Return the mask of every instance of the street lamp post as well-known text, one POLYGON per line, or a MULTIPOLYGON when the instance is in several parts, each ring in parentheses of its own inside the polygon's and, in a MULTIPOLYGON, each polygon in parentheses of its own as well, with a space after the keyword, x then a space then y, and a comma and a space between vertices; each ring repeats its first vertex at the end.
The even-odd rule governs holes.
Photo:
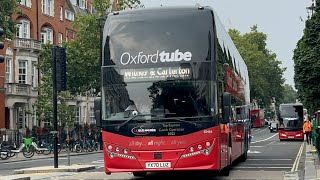
MULTIPOLYGON (((102 58, 103 48, 102 49, 103 43, 103 28, 105 20, 105 18, 100 15, 97 19, 99 27, 99 32, 100 36, 99 34, 100 48, 100 67, 102 67, 102 60, 103 62, 102 58)), ((101 126, 100 128, 100 150, 103 150, 102 133, 102 131, 101 126)), ((100 126, 102 125, 102 118, 100 118, 100 126)))

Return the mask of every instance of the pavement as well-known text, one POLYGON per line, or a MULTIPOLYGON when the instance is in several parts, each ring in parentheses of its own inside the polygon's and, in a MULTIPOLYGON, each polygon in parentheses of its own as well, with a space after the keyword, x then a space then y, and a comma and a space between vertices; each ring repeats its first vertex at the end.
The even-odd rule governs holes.
MULTIPOLYGON (((17 154, 17 155, 6 160, 0 160, 0 164, 7 163, 16 162, 32 160, 39 159, 43 159, 52 158, 54 157, 53 153, 49 154, 50 155, 36 154, 35 152, 35 155, 33 157, 29 158, 24 157, 22 153, 17 154)), ((85 155, 91 154, 102 153, 102 150, 97 150, 99 151, 86 152, 82 152, 78 153, 74 152, 70 152, 70 156, 74 156, 85 155)), ((60 157, 67 157, 68 155, 68 153, 66 152, 61 152, 57 155, 60 157)))
POLYGON ((320 179, 320 160, 316 149, 313 145, 307 144, 306 143, 305 158, 305 167, 304 180, 313 180, 320 179))

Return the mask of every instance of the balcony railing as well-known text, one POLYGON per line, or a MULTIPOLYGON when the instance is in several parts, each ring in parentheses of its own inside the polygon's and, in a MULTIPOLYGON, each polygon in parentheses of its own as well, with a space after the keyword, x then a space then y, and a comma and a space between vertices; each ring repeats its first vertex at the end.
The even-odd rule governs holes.
POLYGON ((14 95, 29 96, 33 96, 33 97, 37 96, 38 93, 37 92, 35 89, 35 88, 28 84, 11 83, 7 83, 5 84, 6 90, 6 95, 14 95))
POLYGON ((32 39, 21 38, 17 38, 15 39, 14 40, 14 48, 24 49, 39 50, 40 52, 41 48, 41 41, 34 40, 32 39))

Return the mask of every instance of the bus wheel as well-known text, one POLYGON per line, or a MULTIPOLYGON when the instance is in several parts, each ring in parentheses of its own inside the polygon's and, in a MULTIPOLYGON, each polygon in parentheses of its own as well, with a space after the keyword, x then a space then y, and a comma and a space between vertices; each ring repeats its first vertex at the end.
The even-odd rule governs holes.
POLYGON ((220 172, 219 174, 223 176, 229 176, 231 167, 231 165, 227 165, 229 166, 224 167, 220 172))
POLYGON ((133 176, 138 177, 145 177, 147 173, 148 172, 133 172, 133 176))

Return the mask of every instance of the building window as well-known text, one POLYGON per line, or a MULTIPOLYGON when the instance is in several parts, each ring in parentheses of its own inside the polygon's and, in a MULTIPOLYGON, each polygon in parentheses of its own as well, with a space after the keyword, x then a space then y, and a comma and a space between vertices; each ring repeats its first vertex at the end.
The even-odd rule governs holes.
POLYGON ((90 124, 96 124, 94 113, 94 107, 90 107, 90 124))
POLYGON ((54 16, 54 0, 42 0, 42 13, 50 16, 54 16))
POLYGON ((79 7, 83 9, 87 9, 87 1, 85 0, 79 0, 79 7))
POLYGON ((20 5, 21 5, 31 8, 31 0, 20 0, 20 5))
POLYGON ((37 79, 38 75, 38 70, 35 62, 34 64, 33 62, 32 67, 32 87, 37 87, 38 82, 37 81, 38 77, 37 79))
POLYGON ((68 10, 66 10, 65 13, 65 17, 67 20, 74 21, 74 13, 68 10))
POLYGON ((63 36, 63 34, 62 33, 58 33, 58 45, 61 46, 62 46, 63 36))
POLYGON ((75 122, 76 124, 80 124, 80 120, 81 116, 80 115, 81 111, 81 107, 79 105, 77 108, 76 106, 75 115, 75 122))
POLYGON ((6 58, 6 67, 5 65, 6 69, 6 82, 9 83, 11 82, 11 75, 12 69, 11 71, 12 67, 12 57, 11 57, 7 55, 6 58))
POLYGON ((60 20, 63 21, 63 8, 64 7, 60 6, 60 20))
POLYGON ((16 37, 19 38, 25 38, 29 39, 30 37, 30 22, 28 20, 24 19, 19 19, 21 20, 18 20, 16 27, 16 37))
POLYGON ((43 29, 42 27, 41 34, 41 39, 42 43, 46 44, 48 43, 53 44, 53 31, 52 29, 48 27, 44 27, 43 29))
POLYGON ((50 127, 51 123, 50 120, 46 119, 47 120, 43 121, 44 125, 44 127, 50 127))
POLYGON ((18 69, 19 69, 18 73, 19 71, 19 81, 17 81, 21 84, 26 84, 27 82, 26 83, 27 77, 27 61, 23 60, 19 60, 18 63, 19 61, 18 69))

